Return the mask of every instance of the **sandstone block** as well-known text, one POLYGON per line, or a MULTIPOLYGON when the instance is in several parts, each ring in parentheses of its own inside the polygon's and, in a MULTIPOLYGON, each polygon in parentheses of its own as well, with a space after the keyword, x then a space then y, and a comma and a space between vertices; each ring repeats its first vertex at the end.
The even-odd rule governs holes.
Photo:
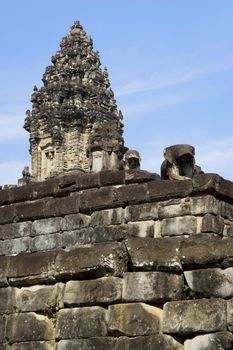
POLYGON ((52 321, 47 318, 47 317, 33 313, 19 313, 17 314, 12 314, 8 316, 6 330, 6 336, 10 342, 21 342, 43 340, 52 340, 54 337, 54 330, 52 321))
MULTIPOLYGON (((42 199, 39 199, 39 200, 27 202, 18 203, 14 205, 15 211, 15 218, 17 218, 17 221, 23 221, 32 220, 40 218, 44 218, 48 215, 45 214, 47 214, 45 210, 46 200, 42 199)), ((12 219, 11 222, 13 221, 12 219)))
POLYGON ((64 231, 61 236, 60 239, 61 243, 61 247, 65 248, 72 247, 77 247, 89 244, 92 242, 93 230, 92 228, 82 228, 84 229, 80 229, 71 231, 64 231))
POLYGON ((6 322, 6 318, 4 316, 0 316, 0 344, 4 342, 5 340, 5 332, 6 322))
POLYGON ((42 235, 35 237, 32 238, 30 246, 32 252, 35 252, 49 250, 55 249, 61 247, 61 237, 60 233, 56 233, 54 234, 42 235))
POLYGON ((171 336, 159 334, 155 334, 155 335, 146 336, 128 337, 121 337, 117 338, 116 347, 114 350, 169 350, 183 350, 183 346, 172 338, 171 336))
POLYGON ((163 332, 168 333, 182 335, 186 335, 195 333, 206 332, 212 332, 221 331, 226 329, 226 301, 219 299, 198 299, 194 300, 185 300, 174 302, 167 302, 164 306, 163 332))
MULTIPOLYGON (((17 217, 16 210, 14 205, 7 205, 9 206, 1 207, 0 208, 0 224, 12 223, 13 222, 15 217, 17 217)), ((0 192, 1 194, 1 190, 0 192)))
POLYGON ((123 335, 131 336, 144 335, 159 333, 163 313, 162 309, 141 303, 132 303, 130 304, 121 304, 113 305, 109 306, 108 313, 109 311, 108 320, 108 332, 111 334, 116 336, 123 335))
POLYGON ((101 171, 99 174, 100 185, 101 187, 104 186, 117 185, 124 184, 125 180, 125 172, 122 170, 112 171, 114 170, 104 170, 106 171, 101 171))
POLYGON ((227 219, 229 220, 233 220, 233 205, 222 201, 221 204, 221 216, 222 216, 227 219))
POLYGON ((31 244, 31 238, 29 237, 24 237, 20 238, 10 239, 0 242, 0 254, 3 255, 13 255, 30 250, 31 244))
POLYGON ((233 268, 228 268, 223 270, 219 268, 207 268, 209 269, 204 269, 189 271, 184 272, 185 277, 188 284, 192 291, 200 295, 208 297, 215 297, 226 298, 233 297, 233 268))
POLYGON ((76 277, 79 278, 93 278, 102 277, 106 275, 110 275, 121 276, 126 271, 128 258, 125 250, 121 244, 117 243, 107 243, 103 244, 99 244, 91 247, 79 248, 73 249, 69 251, 62 251, 58 254, 55 265, 56 269, 56 275, 59 280, 76 277))
POLYGON ((8 350, 52 350, 56 349, 56 345, 55 341, 35 341, 37 342, 31 341, 33 342, 29 342, 15 343, 13 345, 6 348, 8 350))
POLYGON ((84 281, 71 281, 67 282, 65 290, 64 299, 64 303, 69 306, 80 305, 100 305, 113 303, 121 301, 122 295, 122 279, 115 277, 110 276, 97 279, 84 281))
MULTIPOLYGON (((0 288, 0 314, 5 314, 12 313, 15 311, 14 306, 15 306, 14 299, 14 289, 10 287, 6 287, 8 288, 0 288)), ((0 324, 1 322, 1 317, 0 319, 0 324)))
POLYGON ((49 306, 52 301, 56 301, 58 307, 63 307, 63 296, 65 284, 59 283, 52 286, 48 285, 37 285, 28 287, 18 288, 14 288, 14 305, 20 312, 41 311, 46 310, 49 306))
POLYGON ((233 299, 229 299, 228 301, 227 299, 227 320, 228 330, 232 332, 233 332, 233 299))
POLYGON ((116 208, 112 209, 108 209, 95 212, 91 215, 91 221, 90 225, 93 227, 100 226, 114 225, 123 224, 124 222, 124 220, 125 212, 123 208, 116 208))
POLYGON ((137 301, 147 302, 154 303, 162 303, 169 300, 178 300, 182 298, 183 276, 169 273, 161 272, 129 272, 124 274, 123 285, 123 300, 128 302, 137 301))
POLYGON ((181 217, 177 217, 173 218, 163 219, 161 229, 161 235, 164 236, 176 236, 188 234, 195 234, 197 230, 197 221, 196 217, 192 216, 185 216, 181 217))
POLYGON ((8 271, 10 263, 10 261, 11 257, 7 256, 1 256, 0 254, 0 287, 6 287, 9 285, 8 281, 9 283, 7 276, 8 278, 8 271))
POLYGON ((168 271, 181 271, 182 268, 179 257, 179 242, 177 239, 169 238, 128 238, 126 242, 126 246, 129 254, 132 265, 133 271, 147 271, 151 270, 168 271))
POLYGON ((114 189, 110 187, 105 187, 107 188, 95 189, 87 190, 80 194, 80 210, 81 212, 89 214, 96 210, 99 210, 113 207, 114 199, 114 189))
MULTIPOLYGON (((83 339, 65 340, 61 340, 59 341, 57 346, 57 350, 92 350, 96 349, 101 350, 115 350, 115 347, 116 339, 112 337, 90 337, 92 338, 83 339)), ((123 350, 123 348, 120 349, 123 350)))
POLYGON ((117 188, 116 189, 115 198, 116 202, 120 205, 125 204, 134 204, 146 201, 147 197, 147 188, 146 184, 130 184, 117 188))
POLYGON ((87 215, 82 214, 78 213, 79 214, 74 214, 65 216, 61 223, 61 229, 64 231, 71 231, 73 230, 85 228, 89 226, 90 221, 90 217, 87 215))
POLYGON ((48 283, 55 280, 54 275, 54 270, 55 258, 59 251, 47 251, 49 252, 25 253, 21 253, 15 256, 10 257, 6 257, 8 262, 6 267, 4 268, 3 273, 8 276, 11 285, 33 284, 40 283, 44 281, 48 283))
POLYGON ((220 176, 216 174, 201 174, 197 175, 194 175, 193 180, 192 178, 193 189, 193 193, 196 194, 202 193, 204 191, 209 191, 209 193, 215 193, 217 187, 221 180, 220 176))
POLYGON ((216 191, 218 194, 218 195, 227 200, 232 201, 233 195, 233 186, 232 181, 226 180, 220 177, 219 181, 215 184, 216 191))
POLYGON ((155 180, 160 180, 160 176, 158 174, 149 172, 144 170, 138 169, 130 169, 125 171, 125 182, 128 183, 140 183, 147 182, 155 180))
MULTIPOLYGON (((233 225, 232 225, 228 227, 227 226, 226 234, 227 236, 232 238, 233 236, 233 225)), ((223 234, 224 236, 224 233, 223 234)))
POLYGON ((224 224, 223 220, 216 216, 211 214, 206 214, 203 218, 201 230, 201 232, 211 232, 216 233, 221 235, 223 231, 224 224))
POLYGON ((161 230, 162 222, 160 220, 156 220, 154 224, 154 238, 161 238, 161 230))
POLYGON ((32 235, 36 236, 39 235, 46 235, 59 232, 61 229, 61 221, 62 219, 58 217, 54 218, 52 218, 39 220, 35 220, 32 225, 32 235))
POLYGON ((44 211, 45 213, 45 217, 57 217, 72 214, 78 213, 79 211, 79 196, 77 195, 75 196, 69 196, 61 198, 49 199, 45 201, 44 211))
POLYGON ((128 225, 128 234, 129 236, 138 237, 154 237, 154 221, 150 220, 151 221, 145 221, 129 222, 128 225))
POLYGON ((222 240, 214 237, 208 237, 203 235, 201 236, 193 236, 192 239, 188 239, 183 241, 180 247, 180 258, 183 265, 185 269, 189 269, 205 267, 212 267, 221 265, 223 267, 229 267, 233 266, 233 239, 230 238, 222 240))
POLYGON ((56 339, 62 339, 83 338, 99 336, 107 336, 106 315, 106 311, 104 308, 97 306, 87 307, 68 309, 59 310, 56 329, 56 339))
POLYGON ((197 336, 190 340, 186 340, 184 343, 184 350, 221 350, 228 350, 232 349, 233 343, 233 337, 232 333, 228 332, 216 332, 218 333, 201 335, 197 336))
POLYGON ((3 240, 16 238, 27 237, 31 235, 31 229, 32 223, 30 222, 23 222, 19 223, 13 223, 0 226, 0 239, 4 239, 3 240))
POLYGON ((220 214, 220 206, 219 202, 214 196, 210 195, 204 195, 206 196, 196 197, 192 197, 190 198, 191 210, 191 214, 194 215, 201 215, 209 213, 209 214, 213 214, 217 215, 220 214))
POLYGON ((192 191, 192 181, 190 180, 178 181, 180 180, 154 180, 156 181, 152 181, 147 184, 149 195, 149 199, 160 200, 165 200, 168 198, 174 198, 187 197, 192 191))
POLYGON ((72 175, 65 174, 59 178, 59 188, 62 189, 69 187, 72 187, 72 190, 83 190, 85 189, 99 187, 99 173, 92 173, 80 174, 74 173, 76 174, 72 175))
POLYGON ((9 204, 10 202, 10 193, 9 189, 2 189, 0 192, 0 203, 1 207, 3 205, 9 204))
POLYGON ((110 242, 115 241, 121 241, 125 238, 127 230, 127 226, 125 225, 112 225, 108 226, 98 226, 93 229, 91 240, 92 243, 110 242))
MULTIPOLYGON (((182 199, 178 201, 176 200, 177 203, 173 204, 172 201, 168 201, 164 203, 159 203, 158 213, 158 217, 161 219, 168 218, 177 217, 191 214, 190 205, 190 200, 188 199, 182 199)), ((174 199, 173 202, 175 201, 174 199)))
POLYGON ((157 203, 146 203, 144 204, 134 205, 126 207, 126 222, 133 221, 149 220, 153 220, 158 218, 158 210, 157 203))

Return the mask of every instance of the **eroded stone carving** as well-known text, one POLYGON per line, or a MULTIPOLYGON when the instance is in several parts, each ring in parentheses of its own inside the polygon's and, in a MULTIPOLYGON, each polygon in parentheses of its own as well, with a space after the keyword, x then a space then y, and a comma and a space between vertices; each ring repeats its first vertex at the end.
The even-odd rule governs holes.
POLYGON ((124 158, 125 168, 126 170, 133 169, 140 169, 140 163, 141 159, 138 151, 134 150, 127 150, 125 153, 124 158))
POLYGON ((176 180, 182 180, 191 179, 195 174, 202 173, 201 168, 195 164, 195 147, 185 144, 177 144, 164 149, 164 155, 165 159, 161 166, 161 178, 167 180, 165 179, 176 180))
POLYGON ((23 177, 22 178, 18 180, 18 186, 21 186, 26 185, 31 182, 33 181, 33 179, 30 173, 29 168, 28 166, 25 166, 22 172, 23 177))
POLYGON ((67 36, 62 39, 59 50, 51 59, 53 64, 47 67, 43 76, 43 86, 39 89, 35 86, 31 99, 32 103, 32 110, 26 112, 24 128, 30 133, 30 151, 32 158, 32 176, 37 180, 41 180, 65 171, 75 170, 84 171, 98 171, 104 169, 117 169, 125 151, 123 137, 122 113, 118 110, 110 84, 106 67, 102 71, 98 51, 94 52, 92 39, 86 34, 79 22, 75 22, 67 36))

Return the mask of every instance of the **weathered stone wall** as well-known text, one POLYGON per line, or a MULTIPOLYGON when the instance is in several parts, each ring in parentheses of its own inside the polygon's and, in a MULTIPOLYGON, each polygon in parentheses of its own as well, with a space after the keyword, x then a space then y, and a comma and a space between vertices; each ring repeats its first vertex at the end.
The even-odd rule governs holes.
POLYGON ((63 176, 17 188, 0 191, 0 345, 0 349, 15 350, 41 350, 104 349, 206 350, 233 349, 233 343, 233 184, 215 175, 197 175, 192 180, 180 181, 161 181, 158 175, 142 171, 107 171, 99 173, 81 175, 75 174, 63 176))

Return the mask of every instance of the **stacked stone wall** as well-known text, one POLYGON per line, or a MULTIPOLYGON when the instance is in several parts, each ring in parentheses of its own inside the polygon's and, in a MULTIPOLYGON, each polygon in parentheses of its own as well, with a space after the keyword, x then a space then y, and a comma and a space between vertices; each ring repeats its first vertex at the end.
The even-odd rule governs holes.
POLYGON ((204 350, 233 349, 233 341, 233 184, 216 175, 197 175, 192 180, 180 181, 160 180, 158 175, 142 171, 107 171, 99 173, 82 175, 76 173, 21 187, 0 191, 0 349, 15 350, 37 350, 107 349, 204 350))

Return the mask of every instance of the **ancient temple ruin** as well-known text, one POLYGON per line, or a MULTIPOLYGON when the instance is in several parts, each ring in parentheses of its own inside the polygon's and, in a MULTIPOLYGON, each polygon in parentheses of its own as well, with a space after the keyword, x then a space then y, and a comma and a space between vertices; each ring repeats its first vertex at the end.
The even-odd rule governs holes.
POLYGON ((233 183, 216 174, 205 174, 195 163, 195 150, 192 146, 179 144, 165 148, 161 174, 151 173, 140 169, 140 156, 137 151, 125 149, 122 137, 122 114, 118 111, 109 83, 106 70, 101 71, 98 53, 93 53, 91 40, 77 21, 67 36, 62 40, 61 49, 52 59, 54 65, 46 69, 43 88, 34 88, 32 112, 27 112, 25 127, 30 133, 32 161, 32 177, 27 166, 24 170, 22 178, 17 186, 0 190, 0 350, 233 350, 233 183))
POLYGON ((99 171, 103 169, 117 169, 124 152, 122 114, 117 108, 116 102, 109 82, 107 69, 101 67, 98 51, 94 51, 92 39, 86 34, 79 22, 75 22, 68 34, 62 39, 59 50, 51 59, 53 65, 47 67, 43 76, 43 85, 39 90, 35 85, 32 97, 32 111, 27 111, 24 128, 30 133, 30 151, 32 158, 32 176, 37 180, 41 180, 65 171, 79 170, 84 171, 99 171))

